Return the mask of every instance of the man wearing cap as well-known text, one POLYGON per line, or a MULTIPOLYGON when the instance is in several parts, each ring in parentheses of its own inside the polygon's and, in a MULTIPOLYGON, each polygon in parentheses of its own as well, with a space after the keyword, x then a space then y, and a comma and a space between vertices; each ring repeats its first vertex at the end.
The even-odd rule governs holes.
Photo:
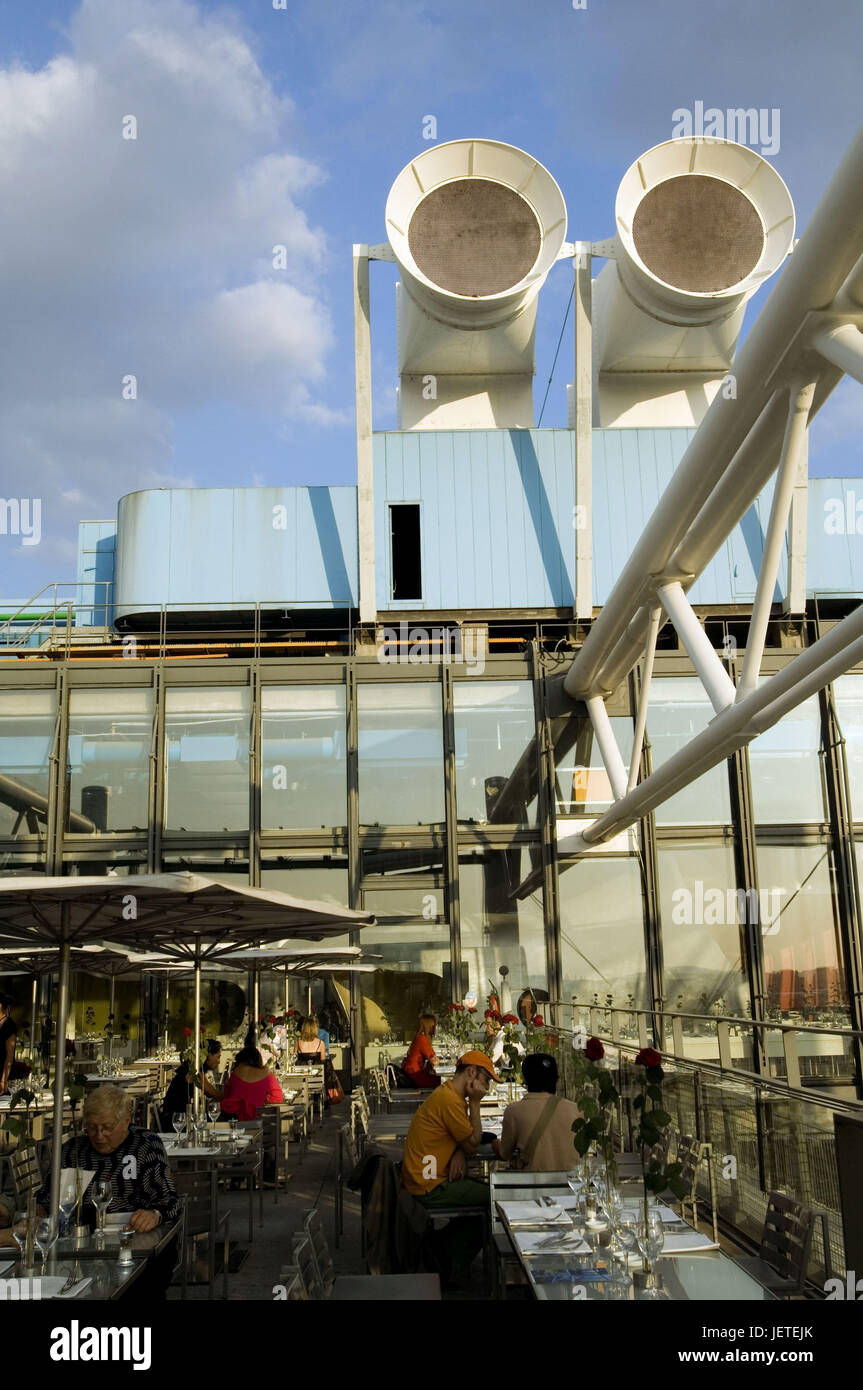
MULTIPOLYGON (((480 1051, 469 1051, 459 1059, 454 1076, 434 1091, 414 1114, 405 1143, 402 1175, 403 1187, 431 1213, 445 1207, 487 1205, 488 1189, 485 1183, 465 1177, 467 1155, 476 1153, 482 1141, 480 1106, 492 1080, 499 1081, 487 1056, 480 1051)), ((460 1218, 449 1222, 442 1232, 442 1271, 446 1277, 465 1275, 473 1258, 482 1249, 483 1220, 460 1218)))

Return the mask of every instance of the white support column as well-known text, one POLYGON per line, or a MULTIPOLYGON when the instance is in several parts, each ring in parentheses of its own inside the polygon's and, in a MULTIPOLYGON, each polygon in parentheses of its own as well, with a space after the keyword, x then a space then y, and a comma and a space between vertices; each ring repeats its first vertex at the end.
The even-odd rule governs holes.
POLYGON ((359 619, 361 624, 374 624, 376 616, 374 503, 370 310, 369 275, 369 249, 367 245, 354 244, 353 252, 354 318, 355 340, 357 473, 357 493, 359 580, 359 619))
POLYGON ((793 490, 788 528, 788 551, 786 592, 783 601, 783 613, 800 615, 805 613, 807 592, 809 430, 807 429, 801 441, 793 490))
POLYGON ((645 653, 645 665, 636 720, 635 733, 627 787, 627 793, 636 786, 644 738, 650 687, 652 679, 656 646, 661 616, 661 608, 652 609, 645 653))
POLYGON ((605 703, 600 697, 594 697, 585 702, 597 740, 604 765, 609 777, 613 795, 617 800, 626 795, 627 783, 627 773, 612 728, 605 703))
POLYGON ((665 608, 689 655, 716 712, 720 712, 735 700, 735 687, 719 656, 711 644, 678 580, 658 586, 657 595, 665 608))
POLYGON ((592 549, 593 527, 592 504, 592 442, 593 412, 592 388, 593 376, 592 353, 592 266, 591 243, 578 241, 575 245, 574 268, 574 327, 575 349, 574 399, 575 451, 575 599, 574 614, 577 619, 591 619, 593 612, 592 585, 592 549))
POLYGON ((786 424, 779 467, 775 482, 771 508, 749 628, 742 672, 736 696, 738 702, 754 690, 757 686, 780 561, 784 546, 793 493, 800 463, 801 451, 805 443, 808 420, 815 389, 815 381, 794 381, 790 387, 786 424))
POLYGON ((863 384, 863 334, 853 323, 844 323, 822 331, 815 336, 813 344, 820 355, 859 382, 863 384))

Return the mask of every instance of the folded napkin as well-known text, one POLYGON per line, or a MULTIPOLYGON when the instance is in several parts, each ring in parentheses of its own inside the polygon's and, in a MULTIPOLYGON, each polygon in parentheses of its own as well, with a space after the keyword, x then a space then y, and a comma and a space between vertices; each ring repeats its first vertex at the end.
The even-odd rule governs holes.
POLYGON ((557 1221, 570 1225, 570 1219, 560 1205, 554 1204, 549 1205, 536 1200, 517 1202, 497 1202, 499 1209, 511 1224, 523 1223, 538 1224, 549 1224, 557 1221))
POLYGON ((719 1245, 708 1237, 692 1229, 683 1231, 666 1233, 662 1254, 666 1255, 681 1254, 687 1254, 693 1252, 720 1249, 719 1245))
MULTIPOLYGON (((674 1224, 679 1223, 681 1219, 680 1215, 671 1208, 665 1204, 661 1204, 657 1207, 651 1207, 650 1212, 658 1211, 661 1217, 663 1224, 674 1224)), ((626 1210, 630 1211, 635 1210, 640 1216, 644 1208, 641 1203, 629 1199, 625 1199, 623 1205, 626 1210)))
MULTIPOLYGON (((92 1283, 92 1277, 85 1277, 64 1292, 59 1291, 55 1294, 46 1294, 43 1289, 43 1297, 67 1299, 75 1298, 85 1291, 92 1283)), ((65 1284, 65 1279, 60 1285, 65 1284)))

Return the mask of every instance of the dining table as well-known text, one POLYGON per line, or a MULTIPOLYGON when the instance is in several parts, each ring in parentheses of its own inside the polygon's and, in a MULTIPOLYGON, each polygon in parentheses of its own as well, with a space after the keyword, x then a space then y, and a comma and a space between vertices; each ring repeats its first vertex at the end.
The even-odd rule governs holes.
MULTIPOLYGON (((524 1174, 524 1187, 500 1190, 495 1209, 532 1294, 537 1301, 663 1300, 668 1301, 774 1301, 774 1295, 737 1264, 710 1236, 700 1232, 664 1202, 650 1204, 661 1217, 665 1245, 653 1265, 659 1277, 657 1287, 639 1287, 639 1281, 623 1282, 622 1263, 613 1261, 608 1246, 592 1248, 584 1239, 585 1225, 578 1211, 579 1195, 570 1190, 565 1175, 524 1174)), ((624 1209, 641 1212, 640 1183, 621 1181, 620 1188, 624 1209)), ((642 1257, 637 1251, 625 1256, 630 1275, 637 1275, 643 1268, 642 1257)), ((608 1227, 597 1217, 597 1236, 608 1227)))
POLYGON ((61 1257, 54 1255, 43 1268, 40 1262, 35 1265, 35 1273, 26 1274, 20 1260, 0 1261, 0 1277, 4 1282, 6 1299, 31 1299, 65 1301, 114 1301, 125 1296, 145 1268, 145 1261, 141 1259, 122 1264, 117 1259, 89 1258, 79 1256, 61 1257), (21 1281, 20 1287, 13 1292, 13 1281, 21 1281))

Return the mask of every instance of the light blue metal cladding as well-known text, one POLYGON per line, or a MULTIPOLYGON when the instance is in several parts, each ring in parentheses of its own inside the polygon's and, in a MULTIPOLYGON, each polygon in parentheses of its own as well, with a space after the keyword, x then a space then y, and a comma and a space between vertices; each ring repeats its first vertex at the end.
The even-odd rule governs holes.
MULTIPOLYGON (((479 430, 375 434, 375 550, 378 612, 410 608, 458 612, 531 609, 572 609, 577 513, 573 434, 569 430, 479 430), (412 603, 391 599, 390 505, 416 502, 421 508, 422 600, 412 603)), ((320 609, 356 607, 358 562, 355 488, 285 487, 148 491, 131 494, 120 501, 117 541, 116 604, 119 615, 165 604, 239 609, 254 601, 320 609)), ((601 607, 692 436, 692 430, 608 430, 593 433, 593 603, 601 607)), ((822 478, 809 481, 807 590, 811 597, 863 592, 863 480, 822 478)), ((692 587, 691 602, 706 605, 748 604, 753 599, 772 493, 772 481, 692 587)), ((82 523, 79 580, 89 579, 110 577, 112 537, 109 523, 82 523)), ((784 593, 786 565, 782 564, 775 598, 784 593)))
POLYGON ((259 602, 329 609, 357 606, 357 543, 356 490, 351 487, 283 487, 279 488, 171 489, 135 492, 119 502, 116 575, 117 616, 165 605, 237 609, 259 602))

